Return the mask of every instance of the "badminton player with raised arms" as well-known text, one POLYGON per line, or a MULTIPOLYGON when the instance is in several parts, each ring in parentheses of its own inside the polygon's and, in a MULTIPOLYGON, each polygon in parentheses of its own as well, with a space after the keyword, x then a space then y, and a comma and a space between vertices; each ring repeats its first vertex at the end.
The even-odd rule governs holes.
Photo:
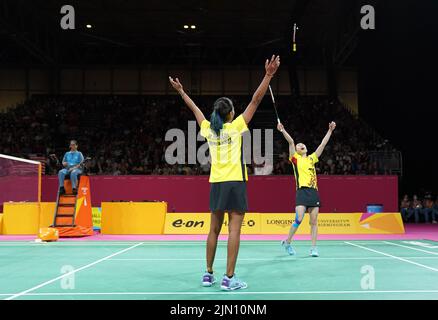
POLYGON ((295 255, 296 253, 291 244, 292 239, 299 227, 304 217, 306 210, 308 210, 310 217, 311 236, 312 246, 310 250, 310 256, 318 258, 319 254, 316 246, 317 236, 317 221, 320 205, 321 207, 317 184, 317 178, 315 166, 319 159, 332 134, 336 127, 335 122, 330 122, 328 131, 319 146, 314 153, 307 155, 307 148, 305 144, 301 143, 295 145, 294 141, 284 128, 280 122, 277 127, 289 144, 289 160, 292 164, 296 183, 296 213, 295 220, 291 227, 287 240, 282 241, 282 245, 290 255, 295 255))
POLYGON ((243 160, 242 147, 242 133, 248 130, 247 125, 251 120, 267 90, 270 82, 280 64, 280 57, 273 55, 271 59, 266 60, 265 67, 265 76, 253 96, 251 101, 243 113, 236 118, 233 103, 229 98, 223 97, 215 101, 210 121, 206 120, 202 112, 185 92, 179 80, 169 77, 170 82, 174 89, 179 93, 186 104, 194 114, 201 129, 201 134, 208 142, 211 159, 211 169, 209 181, 211 185, 210 192, 210 201, 211 221, 209 234, 207 239, 206 258, 206 271, 202 278, 202 285, 208 287, 213 285, 216 281, 213 272, 213 266, 217 245, 218 238, 223 223, 225 211, 229 215, 229 230, 226 273, 223 277, 221 284, 221 290, 234 290, 247 288, 247 284, 239 279, 235 274, 236 263, 239 250, 241 228, 245 213, 248 209, 246 180, 248 180, 247 170, 243 160))

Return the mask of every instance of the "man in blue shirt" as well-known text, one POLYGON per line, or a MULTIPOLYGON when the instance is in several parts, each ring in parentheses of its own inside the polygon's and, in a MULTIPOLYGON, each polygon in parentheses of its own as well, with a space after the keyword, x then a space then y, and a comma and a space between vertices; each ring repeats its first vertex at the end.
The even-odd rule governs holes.
POLYGON ((64 184, 65 176, 69 174, 72 185, 73 194, 77 194, 77 189, 78 175, 82 174, 81 165, 84 160, 82 153, 77 150, 78 145, 76 140, 70 140, 70 151, 65 154, 62 161, 62 164, 64 168, 60 170, 58 174, 59 180, 60 193, 63 194, 65 193, 64 184))

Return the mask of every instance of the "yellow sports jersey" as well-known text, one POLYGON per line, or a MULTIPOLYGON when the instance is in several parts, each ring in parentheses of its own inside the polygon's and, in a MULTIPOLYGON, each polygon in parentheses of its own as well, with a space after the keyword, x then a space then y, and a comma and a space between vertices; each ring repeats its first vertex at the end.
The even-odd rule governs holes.
POLYGON ((293 166, 297 189, 303 187, 307 187, 317 189, 317 177, 316 172, 315 165, 319 160, 316 154, 314 153, 306 157, 302 156, 296 152, 289 159, 293 166))
POLYGON ((242 115, 240 115, 230 123, 225 123, 219 137, 216 134, 210 127, 210 121, 204 120, 201 124, 201 135, 207 139, 209 145, 209 149, 211 157, 211 169, 209 182, 244 181, 248 181, 246 166, 243 161, 242 142, 242 133, 248 130, 248 128, 242 115))

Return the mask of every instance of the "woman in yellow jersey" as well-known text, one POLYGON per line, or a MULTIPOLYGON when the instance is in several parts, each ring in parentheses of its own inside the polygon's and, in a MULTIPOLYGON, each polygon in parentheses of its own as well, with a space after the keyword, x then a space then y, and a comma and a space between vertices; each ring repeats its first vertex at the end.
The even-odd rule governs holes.
POLYGON ((209 182, 211 183, 210 198, 211 223, 207 243, 206 257, 207 263, 207 269, 202 278, 202 286, 211 286, 216 282, 213 273, 213 266, 217 245, 218 237, 223 223, 225 211, 229 215, 229 229, 227 263, 226 273, 222 279, 221 286, 222 290, 234 290, 247 288, 247 284, 236 277, 234 273, 239 249, 241 228, 244 215, 247 210, 247 203, 246 182, 248 178, 246 166, 243 161, 242 144, 242 133, 248 130, 247 125, 251 120, 267 90, 270 82, 280 64, 280 58, 273 55, 271 60, 266 60, 265 67, 266 74, 253 96, 251 101, 243 113, 234 120, 234 107, 231 100, 223 97, 216 100, 210 122, 206 120, 202 112, 184 91, 177 77, 175 80, 169 77, 171 84, 194 114, 201 129, 201 135, 205 137, 208 142, 211 159, 211 169, 209 182))
POLYGON ((292 239, 304 217, 306 210, 308 210, 310 217, 310 221, 312 245, 310 252, 311 256, 315 257, 319 256, 316 246, 317 234, 317 219, 319 211, 319 207, 321 206, 318 192, 315 165, 318 161, 336 126, 335 122, 331 122, 327 133, 316 151, 308 156, 306 146, 302 143, 294 144, 294 140, 286 131, 281 123, 278 124, 277 128, 283 135, 289 144, 289 160, 292 164, 296 182, 296 213, 295 220, 291 227, 287 240, 282 241, 282 245, 290 255, 295 255, 295 251, 291 245, 292 239))

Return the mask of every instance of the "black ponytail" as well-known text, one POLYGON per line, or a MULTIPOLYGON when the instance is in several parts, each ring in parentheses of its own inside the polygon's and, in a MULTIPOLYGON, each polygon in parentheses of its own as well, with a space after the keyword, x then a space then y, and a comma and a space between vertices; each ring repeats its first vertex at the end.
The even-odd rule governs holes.
POLYGON ((210 119, 210 126, 213 131, 218 135, 220 134, 220 130, 222 130, 223 126, 227 119, 228 114, 233 110, 233 104, 232 102, 229 98, 223 97, 218 99, 214 102, 214 109, 210 119))

